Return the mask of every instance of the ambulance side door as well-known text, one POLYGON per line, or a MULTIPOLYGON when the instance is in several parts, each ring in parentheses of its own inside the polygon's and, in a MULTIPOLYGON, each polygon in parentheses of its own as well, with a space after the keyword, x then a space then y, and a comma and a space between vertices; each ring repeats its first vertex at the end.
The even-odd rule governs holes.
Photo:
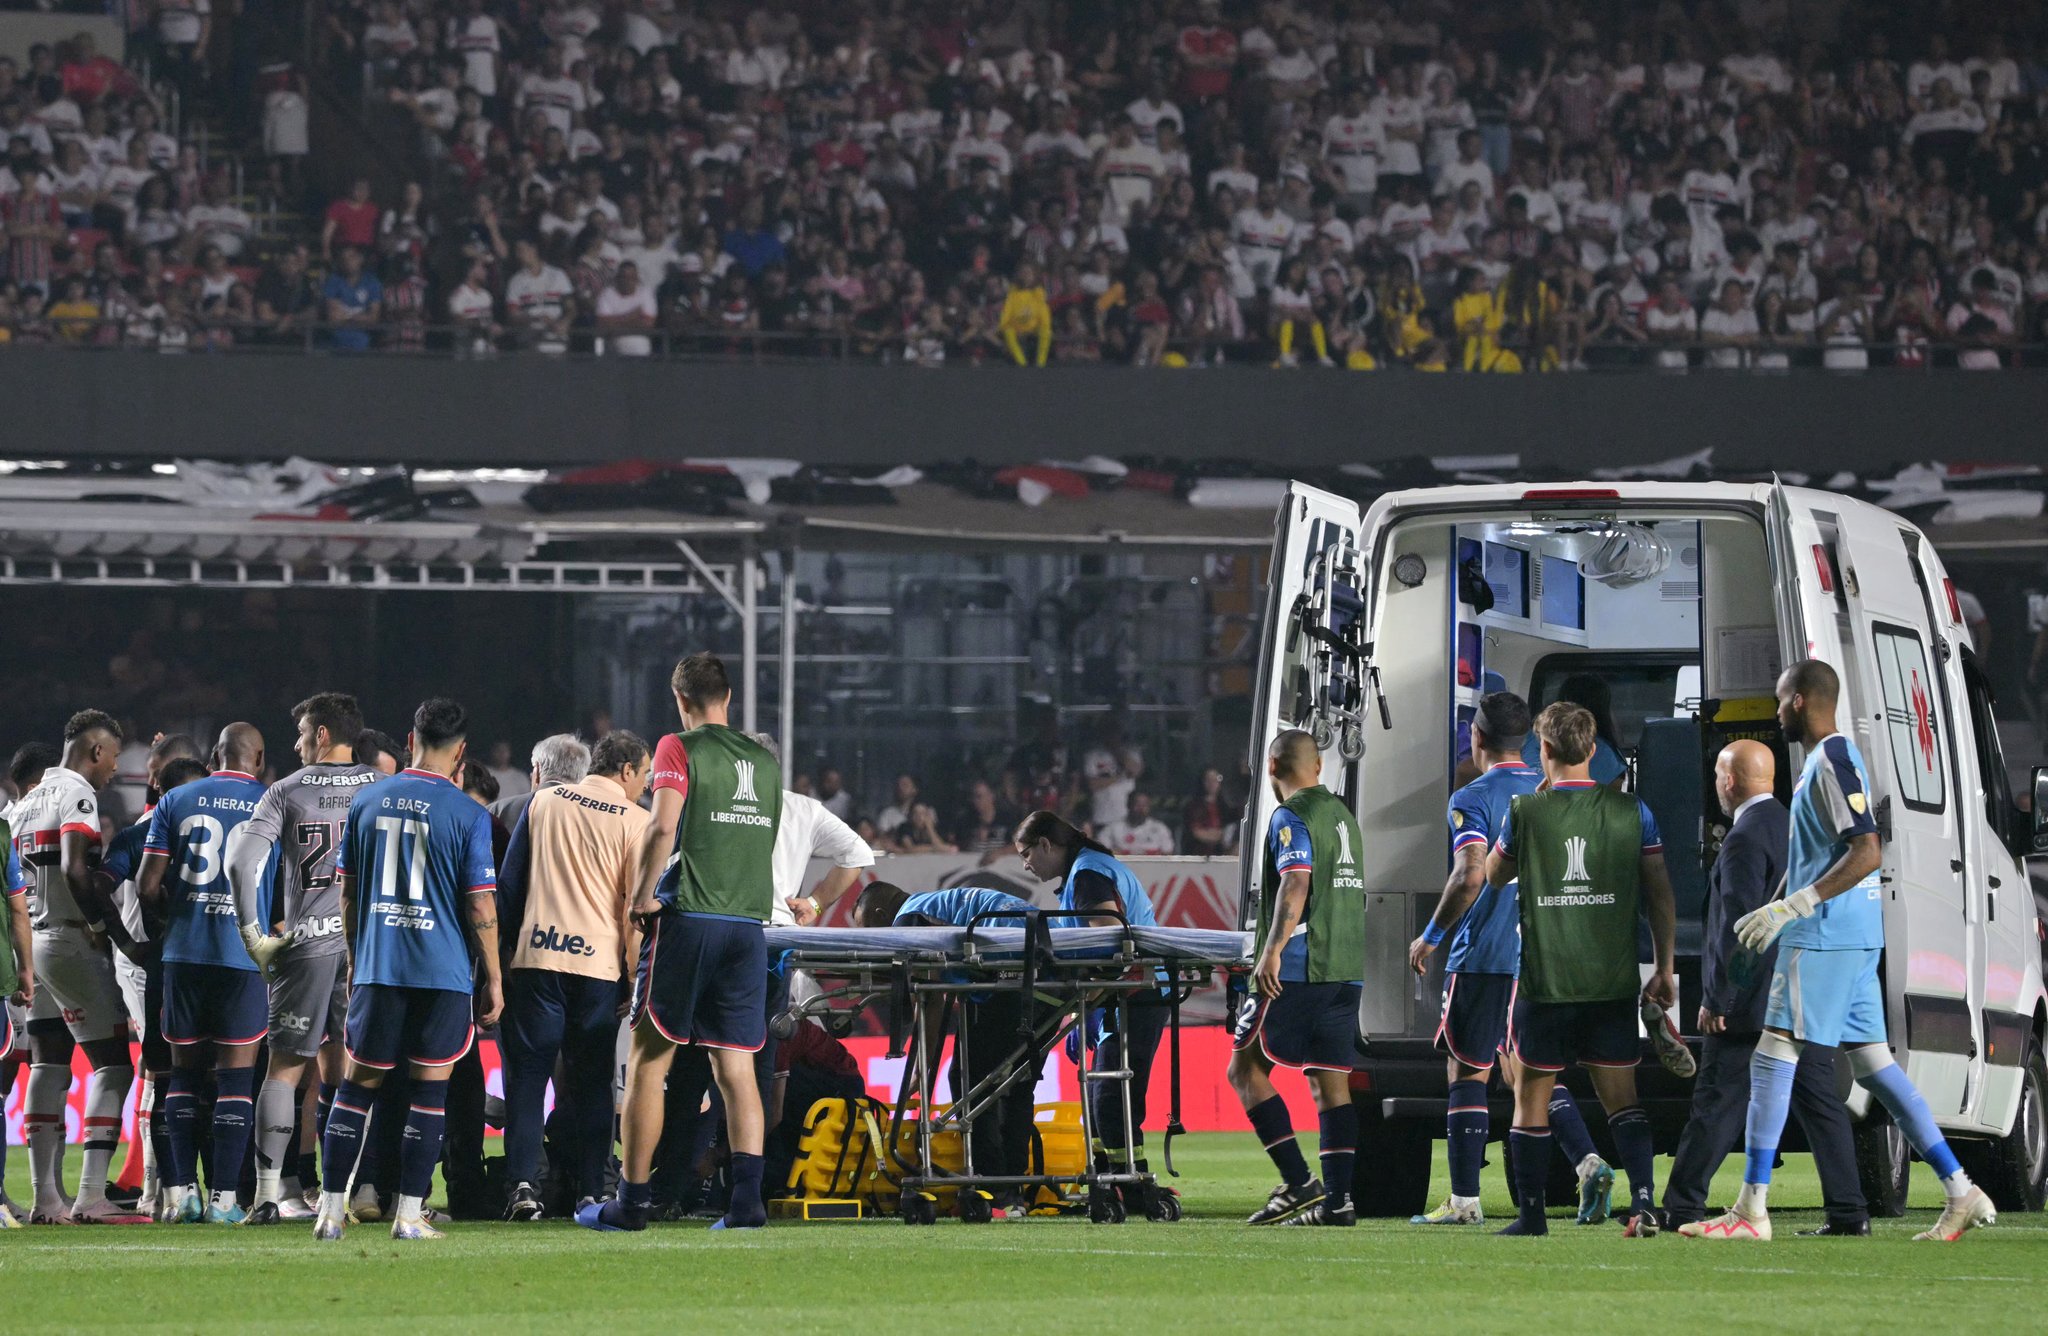
POLYGON ((1969 855, 1959 779, 1955 722, 1960 716, 1948 663, 1954 652, 1914 551, 1924 538, 1885 511, 1844 505, 1835 523, 1841 582, 1850 613, 1845 663, 1836 663, 1846 688, 1839 719, 1865 757, 1884 849, 1887 1018, 1889 1037, 1938 1118, 1953 1124, 1964 1118, 1978 1093, 1973 1074, 1981 1047, 1978 1017, 1982 975, 1976 907, 1967 891, 1969 855))

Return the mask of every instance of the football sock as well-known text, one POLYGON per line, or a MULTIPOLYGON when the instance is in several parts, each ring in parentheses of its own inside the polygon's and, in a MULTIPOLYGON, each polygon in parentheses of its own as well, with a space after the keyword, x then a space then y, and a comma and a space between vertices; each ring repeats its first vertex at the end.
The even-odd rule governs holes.
POLYGON ((168 1108, 169 1078, 168 1073, 158 1073, 150 1079, 152 1110, 148 1128, 157 1183, 159 1190, 172 1186, 174 1158, 171 1146, 168 1108))
POLYGON ((1942 1180, 1947 1195, 1960 1196, 1969 1192, 1970 1183, 1952 1150, 1936 1126, 1925 1098, 1902 1069, 1892 1061, 1859 1079, 1881 1102, 1914 1149, 1942 1180))
POLYGON ((141 1201, 146 1205, 154 1200, 158 1189, 158 1173, 157 1140, 154 1128, 154 1110, 157 1094, 157 1084, 154 1078, 145 1074, 137 1094, 136 1131, 142 1157, 141 1201))
POLYGON ((125 1065, 97 1069, 88 1077, 82 1129, 82 1159, 78 1203, 90 1205, 104 1200, 113 1155, 119 1147, 123 1121, 123 1108, 134 1077, 133 1066, 125 1065))
POLYGON ((1769 1055, 1759 1050, 1752 1057, 1750 1067, 1751 1091, 1746 1120, 1746 1161, 1744 1180, 1746 1184, 1766 1185, 1770 1182, 1780 1140, 1788 1114, 1797 1063, 1769 1055))
POLYGON ((24 1131, 30 1153, 34 1203, 38 1205, 61 1206, 64 1196, 61 1183, 65 1138, 65 1106, 71 1079, 70 1066, 51 1064, 31 1064, 24 1100, 24 1131))
POLYGON ((1326 329, 1321 321, 1314 321, 1310 327, 1311 339, 1318 358, 1328 360, 1328 345, 1326 329))
POLYGON ((1477 1080, 1452 1082, 1449 1091, 1447 1122, 1447 1147, 1452 1195, 1463 1197, 1478 1197, 1480 1190, 1480 1176, 1489 1130, 1489 1117, 1486 1082, 1477 1080))
POLYGON ((1518 1211, 1517 1221, 1502 1233, 1527 1234, 1547 1234, 1547 1193, 1552 1137, 1549 1128, 1510 1128, 1518 1211))
POLYGON ((1556 1145, 1575 1172, 1586 1158, 1598 1153, 1573 1095, 1561 1083, 1554 1087, 1548 1108, 1549 1126, 1556 1145))
POLYGON ((249 1147, 253 1108, 254 1068, 215 1069, 216 1096, 212 1126, 212 1158, 210 1184, 217 1199, 222 1192, 233 1194, 237 1189, 249 1147))
POLYGON ((297 1092, 293 1085, 275 1080, 266 1080, 259 1090, 256 1103, 257 1204, 278 1201, 285 1166, 296 1161, 288 1159, 295 1145, 297 1092))
POLYGON ((1305 1158, 1296 1141, 1291 1117, 1283 1099, 1277 1093, 1247 1112, 1253 1129, 1287 1185, 1298 1188, 1308 1184, 1311 1177, 1305 1158))
POLYGON ((169 1181, 172 1186, 181 1188, 196 1187, 198 1179, 198 1162, 196 1136, 200 1074, 197 1070, 178 1068, 168 1073, 164 1109, 170 1155, 169 1181))
POLYGON ((1347 1103, 1319 1113, 1319 1137, 1320 1163, 1328 1201, 1333 1208, 1350 1201, 1353 1170, 1358 1136, 1358 1119, 1356 1106, 1347 1103))
POLYGON ((1639 1200, 1654 1195, 1654 1141, 1648 1116, 1640 1105, 1632 1105, 1609 1114, 1608 1125, 1627 1176, 1632 1198, 1639 1200))
POLYGON ((345 1081, 337 1091, 332 1104, 322 1145, 322 1189, 325 1194, 346 1194, 361 1153, 370 1112, 376 1096, 376 1090, 345 1081))
POLYGON ((618 1185, 617 1195, 601 1207, 599 1217, 604 1224, 618 1229, 641 1230, 646 1227, 648 1210, 652 1207, 653 1193, 651 1181, 636 1183, 622 1177, 618 1185))
POLYGON ((725 1218, 729 1226, 756 1227, 766 1221, 766 1215, 761 1193, 764 1162, 762 1155, 733 1152, 730 1163, 732 1190, 725 1218))
POLYGON ((1294 324, 1291 320, 1281 322, 1278 333, 1278 345, 1281 356, 1285 357, 1291 354, 1294 341, 1294 324))
POLYGON ((402 1143, 397 1191, 402 1194, 423 1199, 430 1190, 435 1167, 440 1159, 445 1129, 448 1080, 431 1081, 415 1079, 412 1084, 402 1143))

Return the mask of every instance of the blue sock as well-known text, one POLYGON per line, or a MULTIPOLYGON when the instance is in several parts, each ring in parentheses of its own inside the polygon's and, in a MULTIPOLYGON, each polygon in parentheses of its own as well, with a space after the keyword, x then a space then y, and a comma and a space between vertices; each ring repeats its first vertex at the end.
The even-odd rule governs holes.
POLYGON ((1894 1063, 1859 1079, 1881 1102, 1921 1158, 1944 1180, 1953 1176, 1962 1167, 1937 1127, 1924 1097, 1903 1070, 1894 1063))
POLYGON ((1480 1174, 1489 1133, 1489 1114, 1486 1083, 1480 1079, 1453 1082, 1449 1089, 1447 1121, 1447 1149, 1452 1195, 1477 1198, 1480 1191, 1480 1174))
POLYGON ((168 1180, 174 1187, 193 1187, 197 1185, 198 1161, 196 1138, 197 1100, 201 1074, 196 1070, 175 1067, 168 1075, 162 1111, 169 1151, 168 1180))
POLYGON ((1746 1162, 1744 1180, 1746 1184, 1765 1185, 1769 1183, 1786 1119, 1797 1065, 1758 1051, 1753 1055, 1750 1068, 1751 1091, 1746 1120, 1746 1162))
POLYGON ((1518 1201, 1518 1218, 1511 1230, 1521 1234, 1547 1234, 1547 1192, 1553 1136, 1549 1129, 1510 1128, 1510 1136, 1513 1153, 1515 1182, 1518 1201))
POLYGON ((652 1180, 636 1183, 621 1176, 616 1196, 602 1204, 598 1216, 604 1224, 620 1229, 641 1230, 646 1228, 648 1212, 651 1208, 653 1199, 652 1180))
POLYGON ((335 1094, 329 1113, 321 1150, 323 1191, 339 1193, 347 1190, 362 1151, 370 1112, 376 1098, 376 1090, 345 1081, 335 1094))
POLYGON ((1296 1141, 1291 1117, 1283 1099, 1277 1093, 1247 1112, 1253 1129, 1287 1185, 1298 1188, 1308 1184, 1311 1177, 1305 1158, 1296 1141))
POLYGON ((1647 1197, 1654 1198, 1654 1140, 1649 1119, 1640 1105, 1632 1105, 1611 1113, 1608 1119, 1608 1125, 1627 1176, 1632 1198, 1639 1201, 1647 1197))
POLYGON ((209 1186, 215 1191, 233 1191, 239 1185, 250 1142, 253 1112, 254 1067, 216 1069, 214 1076, 216 1091, 212 1130, 212 1160, 209 1186))
POLYGON ((1354 1164, 1358 1137, 1358 1117, 1355 1105, 1347 1103, 1319 1113, 1319 1139, 1320 1161, 1328 1202, 1332 1208, 1350 1202, 1354 1164))
POLYGON ((431 1081, 415 1079, 411 1085, 409 1106, 402 1136, 398 1190, 400 1194, 424 1199, 431 1189, 434 1170, 440 1159, 445 1129, 448 1080, 431 1081))
POLYGON ((1550 1128, 1557 1148, 1565 1157, 1569 1166, 1575 1170, 1586 1157, 1598 1153, 1574 1097, 1562 1083, 1555 1085, 1548 1107, 1550 1128))
POLYGON ((729 1225, 747 1227, 760 1225, 766 1218, 761 1192, 764 1164, 762 1155, 734 1152, 730 1161, 732 1188, 725 1219, 729 1225))

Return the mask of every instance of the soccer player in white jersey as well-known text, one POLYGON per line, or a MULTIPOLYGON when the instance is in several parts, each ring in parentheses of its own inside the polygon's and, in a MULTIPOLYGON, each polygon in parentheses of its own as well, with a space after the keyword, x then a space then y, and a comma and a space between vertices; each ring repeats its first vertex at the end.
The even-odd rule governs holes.
POLYGON ((1752 952, 1780 944, 1771 983, 1765 1030, 1752 1059, 1744 1183, 1734 1206, 1720 1217, 1680 1226, 1681 1236, 1721 1240, 1769 1241, 1773 1234, 1765 1202, 1801 1051, 1806 1042, 1841 1047, 1856 1080, 1875 1096, 1918 1154, 1940 1177, 1946 1203, 1937 1223, 1914 1238, 1954 1242, 1970 1229, 1996 1223, 1996 1212, 1988 1194, 1972 1183, 1938 1128, 1925 1098, 1895 1062, 1887 1039, 1883 992, 1878 973, 1884 951, 1882 852, 1863 759, 1852 739, 1836 730, 1840 678, 1830 664, 1810 658, 1786 668, 1776 686, 1779 722, 1788 741, 1806 745, 1806 762, 1792 797, 1786 877, 1787 894, 1736 921, 1736 938, 1752 952))
POLYGON ((127 1020, 107 943, 112 942, 126 952, 140 952, 115 910, 112 882, 99 867, 101 835, 97 795, 115 776, 123 736, 119 724, 104 712, 85 709, 66 722, 62 763, 46 771, 41 783, 16 805, 13 831, 30 881, 34 968, 38 984, 29 1012, 31 1071, 24 1105, 34 1193, 30 1223, 147 1223, 147 1219, 115 1207, 105 1196, 108 1165, 119 1141, 123 1107, 134 1075, 128 1047, 127 1020), (75 1048, 82 1048, 92 1068, 86 1089, 83 1156, 77 1198, 67 1200, 60 1185, 65 1135, 65 1109, 75 1048))

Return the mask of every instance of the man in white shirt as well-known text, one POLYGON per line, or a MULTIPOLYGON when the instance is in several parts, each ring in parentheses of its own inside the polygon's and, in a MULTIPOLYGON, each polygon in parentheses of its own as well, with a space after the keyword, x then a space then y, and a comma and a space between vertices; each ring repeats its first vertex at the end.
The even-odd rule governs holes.
POLYGON ((560 131, 566 138, 581 120, 588 106, 582 85, 565 73, 560 50, 551 46, 543 51, 541 69, 527 75, 521 83, 514 100, 523 125, 529 112, 538 109, 548 125, 560 131))
POLYGON ((1149 795, 1134 790, 1129 797, 1126 815, 1123 819, 1109 824, 1100 831, 1099 837, 1117 856, 1148 855, 1167 855, 1175 852, 1175 841, 1172 829, 1152 816, 1149 795))
POLYGON ((1906 94, 1916 106, 1929 103, 1936 83, 1946 80, 1952 90, 1960 91, 1969 85, 1964 67, 1951 59, 1945 34, 1937 31, 1929 36, 1926 56, 1910 64, 1906 76, 1906 94))
POLYGON ((1363 89, 1355 85, 1345 91, 1339 112, 1326 120, 1323 130, 1324 156, 1338 179, 1347 202, 1360 210, 1368 209, 1377 185, 1379 154, 1382 146, 1383 132, 1378 119, 1370 114, 1363 89))
POLYGON ((647 357, 653 347, 648 332, 655 326, 657 313, 654 290, 642 283, 637 267, 631 260, 620 263, 613 283, 603 288, 597 296, 594 313, 597 329, 606 338, 617 355, 628 357, 647 357))
POLYGON ((496 98, 497 90, 501 37, 498 21, 484 11, 484 0, 464 0, 462 13, 450 21, 448 46, 460 54, 464 62, 464 82, 485 99, 496 98))
POLYGON ((1260 290, 1270 287, 1279 265, 1290 249, 1297 226, 1293 219, 1278 209, 1276 189, 1269 183, 1262 183, 1257 191, 1255 204, 1241 209, 1233 220, 1231 236, 1238 256, 1260 290))
POLYGON ((1177 105, 1167 99, 1163 83, 1155 73, 1147 77, 1143 94, 1129 103, 1123 113, 1133 123, 1138 141, 1149 146, 1157 146, 1157 127, 1163 122, 1171 122, 1177 130, 1185 132, 1185 118, 1177 105))
POLYGON ((1142 202, 1149 205, 1155 197, 1158 184, 1164 175, 1163 163, 1157 148, 1138 139, 1136 127, 1128 116, 1120 116, 1114 125, 1110 142, 1103 147, 1095 160, 1095 177, 1104 185, 1109 204, 1107 215, 1120 227, 1127 221, 1132 205, 1142 202))
POLYGON ((1699 331, 1702 343, 1710 349, 1706 357, 1706 366, 1715 369, 1739 369, 1745 364, 1747 347, 1755 342, 1759 329, 1755 313, 1739 280, 1731 279, 1721 285, 1719 298, 1700 322, 1699 331))
POLYGON ((1083 757, 1083 773, 1091 794, 1091 825, 1100 830, 1127 816, 1129 801, 1143 768, 1142 759, 1135 749, 1113 750, 1107 747, 1098 747, 1083 757))
POLYGON ((568 329, 574 310, 573 284, 559 268, 545 264, 534 242, 523 238, 514 245, 518 268, 507 281, 505 293, 506 315, 511 326, 540 351, 559 354, 566 351, 568 329))
POLYGON ((218 247, 230 263, 241 255, 255 225, 248 213, 232 203, 227 194, 227 182, 217 174, 207 178, 202 202, 187 209, 184 220, 187 242, 194 254, 208 244, 218 247))
POLYGON ((1483 138, 1477 130, 1465 130, 1458 135, 1458 156, 1442 168, 1435 183, 1435 193, 1456 199, 1468 181, 1480 184, 1483 197, 1489 201, 1494 199, 1496 184, 1492 168, 1483 158, 1483 138))

